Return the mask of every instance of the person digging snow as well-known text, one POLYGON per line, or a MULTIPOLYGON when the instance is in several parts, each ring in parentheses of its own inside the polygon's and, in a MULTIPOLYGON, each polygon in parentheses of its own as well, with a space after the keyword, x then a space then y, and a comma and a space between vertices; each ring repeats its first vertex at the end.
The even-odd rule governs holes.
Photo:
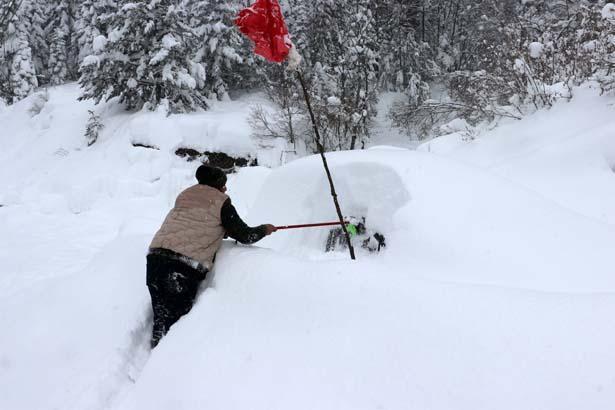
POLYGON ((147 257, 146 281, 151 297, 154 316, 151 344, 153 349, 177 320, 191 310, 200 284, 212 268, 216 253, 219 249, 224 237, 228 236, 244 244, 252 244, 278 230, 272 225, 266 224, 255 227, 250 227, 244 223, 237 213, 229 197, 225 194, 227 178, 223 171, 217 168, 203 165, 196 170, 197 184, 185 190, 177 197, 174 208, 170 211, 151 243, 147 257))

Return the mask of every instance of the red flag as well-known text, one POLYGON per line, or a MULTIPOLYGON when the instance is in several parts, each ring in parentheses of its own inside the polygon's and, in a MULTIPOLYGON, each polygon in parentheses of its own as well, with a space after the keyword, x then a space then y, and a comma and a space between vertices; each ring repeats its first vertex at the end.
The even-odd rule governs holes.
POLYGON ((287 58, 292 46, 286 25, 277 0, 257 0, 254 4, 249 7, 242 10, 234 21, 240 31, 251 39, 255 44, 255 48, 254 52, 272 62, 282 62, 287 58))

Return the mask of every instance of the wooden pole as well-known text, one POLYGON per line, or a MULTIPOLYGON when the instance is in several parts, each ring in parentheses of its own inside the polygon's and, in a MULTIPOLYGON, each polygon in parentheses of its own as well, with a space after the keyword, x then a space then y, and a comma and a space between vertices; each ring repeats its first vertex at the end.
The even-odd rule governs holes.
POLYGON ((346 238, 351 260, 356 260, 354 249, 352 245, 351 240, 338 200, 330 170, 329 169, 323 146, 321 142, 320 134, 318 128, 311 104, 309 94, 304 80, 300 70, 296 69, 297 75, 302 88, 304 97, 310 116, 314 132, 316 144, 320 154, 326 173, 330 187, 331 193, 339 219, 341 225, 346 238))

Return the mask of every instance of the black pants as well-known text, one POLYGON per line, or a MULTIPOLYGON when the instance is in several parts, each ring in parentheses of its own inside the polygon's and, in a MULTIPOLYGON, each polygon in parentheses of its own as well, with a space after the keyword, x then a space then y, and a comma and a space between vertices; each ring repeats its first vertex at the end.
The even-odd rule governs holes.
POLYGON ((174 323, 191 310, 200 284, 206 274, 181 261, 164 255, 150 253, 147 257, 147 284, 151 297, 153 312, 153 329, 151 343, 153 349, 174 323))

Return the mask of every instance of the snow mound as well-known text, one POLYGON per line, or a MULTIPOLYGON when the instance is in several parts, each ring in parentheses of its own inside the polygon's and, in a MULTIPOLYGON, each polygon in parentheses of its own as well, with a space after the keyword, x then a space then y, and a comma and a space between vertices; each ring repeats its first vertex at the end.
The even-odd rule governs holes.
POLYGON ((473 142, 466 142, 461 134, 457 133, 438 138, 423 144, 418 150, 448 157, 502 177, 519 185, 562 206, 599 222, 615 226, 615 175, 612 171, 615 160, 615 139, 613 135, 615 128, 614 99, 596 95, 596 91, 589 88, 575 89, 574 99, 570 102, 561 101, 549 110, 540 111, 519 121, 508 121, 491 131, 484 132, 473 142))
MULTIPOLYGON (((554 291, 615 291, 615 280, 611 268, 615 263, 612 245, 615 241, 615 229, 573 212, 533 192, 504 179, 448 159, 418 152, 398 150, 369 150, 329 154, 328 158, 334 176, 342 210, 346 216, 366 216, 368 227, 383 233, 387 239, 387 248, 379 259, 396 267, 403 266, 414 276, 435 279, 554 291)), ((249 215, 252 223, 270 222, 277 225, 336 220, 336 215, 319 157, 314 156, 274 170, 266 181, 249 215)), ((323 229, 281 231, 264 240, 262 246, 296 256, 321 258, 328 230, 323 229)))
MULTIPOLYGON (((273 172, 266 181, 249 215, 250 220, 267 220, 277 225, 285 225, 316 222, 337 221, 338 217, 331 197, 329 185, 318 155, 302 160, 296 161, 273 172)), ((385 163, 370 160, 370 156, 363 156, 366 160, 352 160, 349 155, 345 161, 341 155, 333 155, 331 170, 336 183, 336 191, 341 200, 342 210, 346 216, 365 217, 369 227, 383 233, 392 229, 394 215, 411 197, 396 169, 385 163)), ((262 242, 263 246, 268 246, 286 252, 297 248, 310 249, 315 252, 323 251, 328 229, 307 229, 305 230, 281 231, 262 242)))
POLYGON ((413 267, 393 266, 373 260, 309 262, 262 249, 233 246, 227 242, 218 257, 214 285, 203 291, 190 315, 182 319, 154 350, 138 381, 118 410, 219 409, 307 410, 320 409, 352 410, 361 409, 423 409, 514 410, 531 408, 568 410, 587 409, 609 410, 615 396, 611 364, 614 360, 615 326, 608 324, 615 304, 613 295, 573 295, 535 292, 409 279, 413 267))
POLYGON ((613 3, 607 3, 603 8, 601 12, 602 17, 605 19, 614 20, 615 22, 615 4, 613 3))
POLYGON ((544 46, 542 43, 538 42, 531 42, 528 47, 529 53, 531 58, 537 59, 541 57, 542 57, 544 50, 544 46))

